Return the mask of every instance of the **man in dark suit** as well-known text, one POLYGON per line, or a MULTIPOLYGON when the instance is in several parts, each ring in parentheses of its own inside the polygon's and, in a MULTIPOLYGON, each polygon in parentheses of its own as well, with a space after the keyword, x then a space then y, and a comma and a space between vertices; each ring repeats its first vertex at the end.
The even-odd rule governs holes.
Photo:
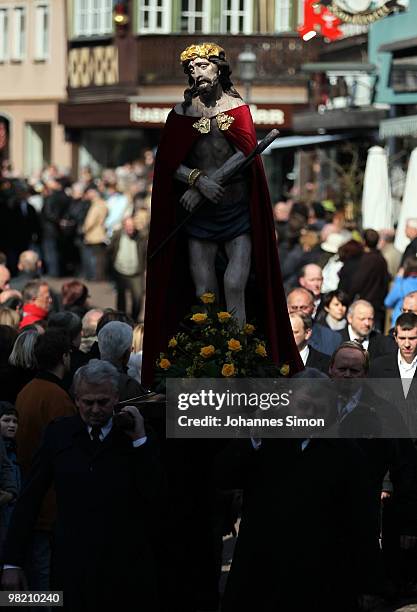
POLYGON ((394 337, 397 347, 397 351, 380 357, 371 364, 370 374, 371 378, 390 379, 397 379, 398 384, 391 380, 384 388, 384 393, 399 407, 405 421, 410 430, 413 437, 417 437, 417 411, 416 407, 417 385, 417 315, 412 312, 408 312, 400 315, 397 319, 394 329, 394 337))
POLYGON ((159 610, 156 598, 156 576, 150 539, 153 533, 150 515, 161 491, 162 475, 152 445, 145 431, 143 418, 134 406, 125 407, 115 416, 114 409, 118 401, 118 372, 110 363, 93 360, 75 373, 74 382, 75 401, 80 415, 55 420, 46 429, 44 439, 12 518, 4 553, 3 588, 14 590, 24 587, 24 578, 20 569, 24 562, 26 550, 41 502, 49 486, 53 483, 56 490, 58 514, 53 565, 52 588, 64 591, 64 609, 74 612, 96 611, 107 608, 129 610, 137 606, 144 610, 159 610))
POLYGON ((396 435, 406 436, 406 426, 395 406, 376 394, 369 385, 363 385, 363 378, 368 377, 369 363, 369 356, 360 344, 352 341, 342 344, 332 358, 329 371, 331 377, 337 385, 338 393, 339 431, 341 436, 356 437, 355 443, 365 459, 365 468, 372 497, 371 506, 374 518, 373 539, 374 561, 371 565, 375 571, 369 586, 371 591, 377 592, 384 583, 378 540, 380 532, 380 504, 385 495, 388 473, 393 491, 392 514, 395 518, 395 532, 398 544, 405 548, 415 546, 417 539, 417 453, 411 440, 406 438, 394 439, 396 435))
MULTIPOLYGON (((412 437, 417 439, 417 378, 416 374, 417 364, 417 315, 412 312, 402 313, 397 319, 394 329, 394 336, 398 349, 395 353, 389 354, 376 359, 371 366, 370 377, 383 380, 377 380, 376 391, 398 408, 403 417, 412 437)), ((416 551, 408 551, 405 555, 400 549, 400 534, 398 533, 396 499, 395 494, 388 490, 384 494, 383 517, 382 546, 385 559, 390 575, 395 583, 405 586, 409 580, 414 582, 416 577, 414 569, 416 558, 416 551)))
POLYGON ((392 338, 383 335, 374 329, 375 311, 371 303, 361 299, 355 301, 350 305, 347 315, 348 326, 340 332, 343 342, 350 341, 354 341, 360 344, 369 354, 371 362, 378 357, 386 354, 395 352, 395 343, 392 338))
MULTIPOLYGON (((309 341, 309 346, 320 352, 330 356, 336 349, 342 341, 340 334, 318 323, 314 323, 311 335, 309 341)), ((304 288, 300 287, 291 290, 287 296, 287 306, 289 314, 298 313, 302 313, 312 317, 315 309, 314 298, 312 292, 304 288)))
POLYGON ((312 334, 313 323, 311 317, 307 315, 299 313, 294 313, 289 315, 295 342, 300 353, 304 366, 317 369, 326 374, 328 373, 330 357, 318 351, 308 344, 312 334))

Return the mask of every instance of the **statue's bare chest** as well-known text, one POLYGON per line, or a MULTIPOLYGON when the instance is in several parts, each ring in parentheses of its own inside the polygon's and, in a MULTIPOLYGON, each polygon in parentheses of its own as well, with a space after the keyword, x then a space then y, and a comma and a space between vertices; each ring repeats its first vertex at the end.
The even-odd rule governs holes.
POLYGON ((191 166, 198 167, 205 170, 220 168, 228 158, 236 152, 233 145, 228 141, 223 132, 219 128, 216 117, 209 118, 210 124, 210 129, 208 133, 202 133, 193 146, 188 157, 188 161, 191 166))

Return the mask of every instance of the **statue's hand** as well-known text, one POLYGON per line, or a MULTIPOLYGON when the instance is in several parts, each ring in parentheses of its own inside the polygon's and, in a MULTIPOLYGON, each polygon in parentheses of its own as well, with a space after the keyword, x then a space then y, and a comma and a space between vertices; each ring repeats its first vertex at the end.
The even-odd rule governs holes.
POLYGON ((197 205, 201 200, 201 194, 194 188, 189 188, 183 195, 180 200, 180 202, 188 212, 191 212, 197 205))
POLYGON ((204 175, 200 175, 196 181, 195 185, 199 191, 204 197, 213 202, 219 204, 224 194, 224 188, 215 181, 204 175))

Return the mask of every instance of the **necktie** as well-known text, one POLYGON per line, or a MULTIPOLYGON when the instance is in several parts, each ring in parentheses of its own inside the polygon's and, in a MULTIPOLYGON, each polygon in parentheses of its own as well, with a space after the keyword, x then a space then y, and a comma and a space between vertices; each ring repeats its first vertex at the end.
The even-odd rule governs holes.
POLYGON ((91 440, 93 445, 96 450, 100 447, 101 443, 100 435, 101 431, 101 427, 96 425, 94 427, 93 425, 90 434, 91 440))

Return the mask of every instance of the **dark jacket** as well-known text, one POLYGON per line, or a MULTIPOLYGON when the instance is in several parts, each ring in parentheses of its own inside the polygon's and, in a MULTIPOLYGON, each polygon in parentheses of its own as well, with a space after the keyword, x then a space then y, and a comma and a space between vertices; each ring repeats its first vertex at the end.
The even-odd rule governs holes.
POLYGON ((363 590, 362 583, 367 573, 373 517, 370 508, 368 483, 363 470, 364 459, 352 442, 340 440, 311 440, 305 451, 301 451, 301 440, 266 439, 258 451, 249 450, 250 441, 238 441, 247 445, 247 452, 222 464, 218 475, 223 480, 230 467, 238 469, 234 486, 244 487, 243 509, 239 535, 222 605, 222 612, 236 612, 243 610, 299 612, 304 609, 313 612, 333 611, 337 600, 337 611, 352 612, 357 609, 355 603, 356 595, 363 590))
POLYGON ((60 231, 59 222, 64 218, 70 203, 70 199, 63 190, 58 191, 54 191, 45 198, 43 207, 41 213, 41 219, 43 234, 43 238, 58 238, 60 231))
POLYGON ((414 238, 408 245, 405 250, 402 256, 400 265, 403 266, 406 259, 409 258, 413 258, 417 257, 417 238, 414 238))
POLYGON ((163 486, 162 471, 150 441, 136 449, 124 432, 113 428, 101 444, 98 450, 94 448, 85 425, 79 416, 57 419, 47 427, 42 445, 12 517, 4 555, 5 562, 22 566, 35 522, 44 494, 53 483, 56 491, 58 512, 53 567, 54 587, 65 592, 65 609, 74 612, 108 608, 130 610, 139 604, 143 610, 158 610, 156 599, 156 578, 151 541, 153 533, 151 514, 163 486))
POLYGON ((389 275, 386 261, 382 254, 377 249, 372 251, 363 253, 353 274, 350 287, 349 296, 351 300, 362 299, 369 301, 374 307, 376 311, 381 311, 384 307, 384 300, 388 291, 389 275))
MULTIPOLYGON (((397 346, 393 337, 385 336, 376 330, 372 330, 369 335, 369 341, 368 350, 371 361, 383 355, 395 352, 397 346)), ((348 326, 343 330, 339 332, 343 342, 350 341, 348 326)))
POLYGON ((308 367, 315 368, 326 374, 328 374, 330 362, 330 356, 327 355, 318 351, 311 346, 309 348, 309 354, 305 365, 308 367))
POLYGON ((406 397, 404 395, 398 364, 398 350, 389 354, 380 357, 374 360, 371 364, 369 377, 375 379, 383 379, 376 383, 376 392, 384 397, 399 410, 413 438, 417 438, 417 371, 415 373, 406 397))

